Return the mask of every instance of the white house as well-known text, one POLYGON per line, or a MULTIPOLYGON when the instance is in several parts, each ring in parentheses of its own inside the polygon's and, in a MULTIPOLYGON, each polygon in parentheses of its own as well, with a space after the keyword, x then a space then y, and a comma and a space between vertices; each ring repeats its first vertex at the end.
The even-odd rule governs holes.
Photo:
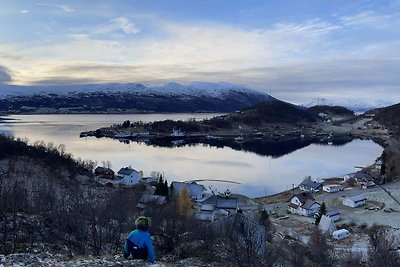
POLYGON ((342 200, 343 205, 345 205, 351 207, 357 207, 361 206, 365 204, 367 199, 363 194, 358 194, 346 198, 342 200))
POLYGON ((336 227, 333 220, 329 217, 324 215, 323 214, 319 223, 318 227, 322 232, 332 234, 335 230, 336 232, 336 227))
POLYGON ((205 193, 206 189, 203 185, 198 184, 195 182, 188 183, 186 182, 180 182, 174 181, 170 184, 173 188, 175 194, 179 194, 185 187, 191 198, 191 199, 195 200, 199 200, 203 198, 205 193))
POLYGON ((344 187, 340 185, 335 184, 331 184, 329 185, 323 185, 323 191, 330 193, 332 193, 344 190, 344 187))
POLYGON ((141 171, 136 171, 136 170, 129 167, 124 167, 126 168, 122 168, 117 172, 117 176, 116 183, 119 184, 124 185, 128 185, 128 186, 137 184, 140 179, 142 178, 143 174, 141 171))
POLYGON ((319 211, 321 205, 317 202, 315 200, 311 194, 307 192, 303 192, 295 195, 291 198, 290 203, 288 206, 289 213, 290 212, 294 214, 298 214, 304 216, 312 216, 319 211))
POLYGON ((332 211, 328 211, 326 214, 326 216, 330 218, 335 222, 339 220, 340 220, 340 212, 337 210, 330 210, 332 211))
POLYGON ((300 182, 299 188, 304 191, 311 192, 315 192, 313 193, 319 192, 322 188, 322 183, 319 183, 315 181, 304 180, 301 184, 300 182))

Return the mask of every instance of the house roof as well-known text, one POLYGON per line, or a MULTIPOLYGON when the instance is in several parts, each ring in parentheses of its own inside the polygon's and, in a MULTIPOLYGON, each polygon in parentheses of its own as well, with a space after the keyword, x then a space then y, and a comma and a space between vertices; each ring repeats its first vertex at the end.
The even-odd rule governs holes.
POLYGON ((222 197, 218 195, 212 195, 203 202, 203 204, 209 205, 213 205, 218 209, 236 209, 238 205, 238 199, 236 198, 226 197, 222 197))
POLYGON ((311 193, 307 192, 303 192, 298 194, 297 194, 292 197, 293 199, 293 197, 297 197, 302 204, 304 204, 308 199, 311 200, 315 200, 311 193))
POLYGON ((307 199, 305 203, 302 205, 300 206, 304 209, 308 209, 307 210, 311 209, 314 204, 318 204, 319 206, 319 203, 314 200, 308 199, 307 199))
POLYGON ((238 199, 236 198, 224 198, 220 197, 217 201, 216 208, 221 209, 236 209, 238 205, 238 199))
POLYGON ((108 174, 112 174, 115 172, 109 168, 106 168, 98 166, 94 171, 95 171, 95 173, 108 174))
POLYGON ((330 217, 324 215, 323 214, 319 223, 318 228, 322 230, 324 232, 332 232, 336 231, 336 227, 333 221, 330 217))
POLYGON ((165 196, 153 195, 145 193, 144 193, 141 198, 140 197, 139 203, 141 203, 145 204, 151 202, 149 203, 154 203, 160 205, 164 205, 162 204, 166 203, 166 198, 165 196))
POLYGON ((349 199, 356 203, 357 202, 363 201, 368 199, 362 194, 356 194, 358 195, 349 196, 348 199, 349 199))
POLYGON ((362 171, 359 171, 355 173, 354 176, 355 179, 367 179, 371 177, 366 173, 362 171))
POLYGON ((303 180, 305 181, 301 182, 299 186, 302 186, 308 188, 316 189, 322 186, 322 183, 320 183, 315 181, 303 180))
POLYGON ((121 168, 118 172, 119 175, 130 175, 135 172, 138 173, 137 171, 131 168, 127 167, 123 168, 121 168))
POLYGON ((211 211, 215 210, 215 206, 211 204, 203 204, 200 209, 202 211, 211 211))
POLYGON ((326 214, 326 216, 330 217, 333 216, 338 215, 341 213, 337 210, 330 210, 332 211, 328 211, 326 214))

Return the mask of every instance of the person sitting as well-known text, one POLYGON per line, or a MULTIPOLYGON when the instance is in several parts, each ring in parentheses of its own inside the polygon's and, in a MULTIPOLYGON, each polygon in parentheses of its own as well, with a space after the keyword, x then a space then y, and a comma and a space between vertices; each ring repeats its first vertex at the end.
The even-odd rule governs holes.
POLYGON ((137 229, 131 232, 127 237, 124 248, 124 258, 128 258, 131 254, 133 259, 146 259, 148 258, 151 263, 154 263, 155 259, 154 247, 153 246, 151 236, 148 231, 151 223, 150 219, 146 217, 140 216, 135 222, 135 224, 137 229))

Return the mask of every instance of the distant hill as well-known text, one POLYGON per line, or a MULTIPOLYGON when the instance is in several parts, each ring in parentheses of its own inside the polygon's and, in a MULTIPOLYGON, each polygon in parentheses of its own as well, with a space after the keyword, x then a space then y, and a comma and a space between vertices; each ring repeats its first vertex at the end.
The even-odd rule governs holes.
POLYGON ((313 106, 309 108, 308 107, 308 111, 314 115, 319 115, 317 114, 324 113, 330 115, 349 116, 354 115, 354 113, 353 111, 346 108, 347 107, 340 106, 336 106, 320 105, 316 105, 318 106, 313 106))
POLYGON ((136 83, 122 84, 98 84, 55 86, 0 86, 0 112, 9 113, 124 113, 147 112, 230 112, 238 110, 266 101, 274 99, 267 94, 238 85, 227 83, 205 83, 198 82, 185 85, 174 83, 169 83, 162 86, 148 86, 136 83))
POLYGON ((375 119, 387 127, 391 130, 398 136, 400 136, 400 103, 394 105, 383 108, 377 109, 375 111, 375 119))
POLYGON ((341 106, 353 111, 357 113, 363 113, 370 110, 387 106, 392 105, 396 102, 390 99, 376 99, 368 100, 357 98, 330 99, 324 98, 316 98, 311 101, 303 105, 308 108, 315 106, 341 106))
POLYGON ((310 122, 314 122, 315 118, 305 109, 301 107, 283 101, 277 100, 265 102, 256 105, 253 107, 244 109, 239 113, 234 114, 230 115, 227 119, 233 121, 251 125, 258 125, 264 123, 287 123, 310 122))

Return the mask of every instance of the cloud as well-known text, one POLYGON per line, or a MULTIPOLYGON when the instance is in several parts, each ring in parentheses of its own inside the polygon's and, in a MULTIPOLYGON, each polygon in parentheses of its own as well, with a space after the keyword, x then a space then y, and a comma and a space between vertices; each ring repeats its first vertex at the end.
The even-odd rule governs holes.
POLYGON ((139 28, 132 22, 127 18, 123 17, 117 17, 119 18, 112 19, 108 22, 104 24, 97 27, 93 32, 93 34, 107 34, 118 31, 121 31, 126 34, 135 34, 140 32, 140 28, 139 28))
POLYGON ((37 6, 39 6, 55 8, 62 10, 66 12, 72 12, 76 11, 74 9, 69 7, 65 5, 50 4, 38 3, 37 2, 37 6))
POLYGON ((376 13, 375 11, 367 10, 369 11, 364 11, 354 15, 348 16, 344 16, 340 18, 341 22, 346 26, 359 27, 368 27, 380 29, 385 28, 392 28, 397 26, 394 26, 400 22, 400 13, 382 14, 376 13))
POLYGON ((23 14, 29 13, 29 10, 21 10, 20 12, 23 14))
MULTIPOLYGON (((369 12, 341 18, 335 23, 317 19, 308 20, 297 23, 278 23, 262 28, 246 28, 228 24, 207 22, 199 22, 182 24, 155 18, 146 17, 146 28, 158 34, 133 35, 141 30, 132 21, 125 17, 114 18, 101 25, 76 29, 63 36, 57 36, 57 42, 24 43, 14 47, 10 45, 3 49, 4 65, 11 68, 14 82, 21 84, 44 84, 118 82, 132 82, 159 83, 172 81, 187 82, 198 80, 209 82, 226 81, 242 84, 269 92, 271 87, 273 95, 287 99, 292 98, 339 95, 344 96, 364 93, 375 96, 381 92, 394 92, 400 81, 400 56, 398 49, 400 42, 396 34, 384 35, 379 38, 367 35, 355 25, 383 25, 388 22, 385 16, 369 12), (23 51, 24 58, 18 59, 9 57, 17 51, 23 51), (127 38, 113 38, 118 34, 123 34, 127 38)), ((141 25, 145 22, 138 17, 134 17, 141 25)), ((395 19, 393 24, 398 25, 395 19)))
POLYGON ((2 66, 0 66, 0 84, 6 84, 12 81, 12 78, 10 74, 10 71, 6 68, 2 66))

